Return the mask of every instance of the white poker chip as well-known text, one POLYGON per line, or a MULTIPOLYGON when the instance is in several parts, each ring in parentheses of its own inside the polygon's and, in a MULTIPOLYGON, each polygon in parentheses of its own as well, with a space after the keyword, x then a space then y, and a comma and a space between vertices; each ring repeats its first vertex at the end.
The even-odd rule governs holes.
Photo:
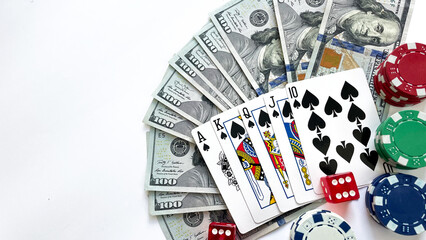
POLYGON ((290 232, 290 239, 293 239, 294 237, 295 230, 300 223, 300 222, 304 220, 305 217, 309 217, 314 214, 319 213, 326 212, 331 213, 330 211, 326 210, 321 210, 315 209, 306 212, 299 216, 297 220, 294 221, 291 227, 290 232))
POLYGON ((306 212, 300 215, 293 223, 290 229, 290 239, 292 239, 294 238, 294 234, 295 230, 299 224, 303 219, 306 215, 307 216, 317 213, 318 212, 325 211, 327 210, 319 210, 315 209, 306 212))
POLYGON ((291 237, 292 240, 313 240, 317 239, 338 240, 356 240, 355 234, 349 225, 343 218, 336 214, 328 211, 321 212, 315 211, 317 212, 308 212, 304 215, 292 226, 291 237))

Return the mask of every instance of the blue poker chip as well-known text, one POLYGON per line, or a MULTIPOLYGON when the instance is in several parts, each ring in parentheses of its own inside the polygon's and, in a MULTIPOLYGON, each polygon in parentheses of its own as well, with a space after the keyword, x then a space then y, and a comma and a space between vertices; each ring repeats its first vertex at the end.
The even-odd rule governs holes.
POLYGON ((356 238, 354 233, 349 224, 341 217, 331 212, 327 211, 328 212, 318 212, 311 214, 307 214, 299 219, 300 221, 294 225, 293 231, 294 231, 291 235, 291 240, 323 239, 327 239, 332 240, 336 239, 347 240, 355 240, 356 238))
POLYGON ((375 217, 375 212, 373 209, 372 202, 373 204, 373 196, 374 190, 376 186, 382 179, 391 175, 392 174, 386 173, 375 178, 368 187, 365 196, 365 201, 366 207, 369 212, 370 216, 377 222, 380 223, 376 216, 375 217))
POLYGON ((403 235, 417 235, 425 231, 426 225, 426 185, 424 181, 414 176, 399 173, 382 179, 377 185, 374 190, 373 197, 373 209, 377 218, 380 222, 383 225, 396 233, 403 235))

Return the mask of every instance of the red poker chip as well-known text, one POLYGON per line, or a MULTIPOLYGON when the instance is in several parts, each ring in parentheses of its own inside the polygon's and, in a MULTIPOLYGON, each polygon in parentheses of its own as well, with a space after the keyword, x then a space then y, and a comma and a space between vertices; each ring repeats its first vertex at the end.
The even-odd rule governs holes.
POLYGON ((413 97, 408 97, 403 94, 402 94, 396 89, 390 89, 393 87, 389 82, 385 74, 384 75, 384 71, 380 71, 377 75, 377 79, 379 87, 384 92, 386 96, 396 102, 402 102, 408 104, 416 104, 421 102, 419 98, 413 97))
POLYGON ((384 87, 387 91, 391 95, 397 98, 410 103, 412 104, 416 104, 422 102, 420 101, 426 98, 426 97, 423 97, 411 96, 399 90, 392 85, 387 77, 385 69, 385 67, 384 67, 377 73, 378 75, 378 80, 384 87))
POLYGON ((379 80, 379 75, 375 75, 377 76, 374 76, 374 82, 375 90, 380 98, 384 100, 385 102, 394 106, 403 107, 404 107, 416 104, 417 103, 412 102, 404 101, 398 98, 391 94, 389 90, 387 90, 379 80))
POLYGON ((390 84, 396 89, 408 97, 416 97, 421 98, 426 97, 426 45, 418 43, 407 43, 409 44, 404 44, 395 49, 387 58, 383 69, 390 84))

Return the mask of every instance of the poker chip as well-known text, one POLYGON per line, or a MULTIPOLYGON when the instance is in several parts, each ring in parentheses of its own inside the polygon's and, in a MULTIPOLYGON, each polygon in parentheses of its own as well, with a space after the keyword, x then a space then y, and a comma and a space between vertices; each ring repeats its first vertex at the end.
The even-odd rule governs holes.
POLYGON ((426 45, 418 43, 410 43, 408 44, 404 44, 395 49, 379 66, 374 77, 374 88, 380 98, 382 98, 387 103, 399 107, 404 107, 420 103, 424 99, 426 98, 426 71, 423 66, 426 64, 426 45))
POLYGON ((295 240, 320 239, 329 239, 333 240, 335 239, 348 240, 352 240, 356 239, 355 235, 349 224, 341 217, 338 215, 329 211, 325 210, 317 211, 319 210, 313 210, 301 215, 297 221, 292 224, 291 230, 290 239, 295 240))
POLYGON ((379 73, 375 79, 374 78, 374 83, 376 91, 382 99, 390 101, 390 104, 392 104, 396 106, 400 105, 404 105, 403 106, 412 104, 413 105, 421 102, 421 99, 418 98, 414 99, 405 97, 393 91, 387 83, 386 81, 382 82, 382 81, 378 79, 384 79, 384 77, 379 73))
POLYGON ((319 210, 313 209, 315 210, 308 211, 301 215, 299 217, 296 221, 294 221, 291 227, 290 232, 290 239, 294 239, 294 236, 295 230, 299 225, 302 220, 303 222, 303 220, 306 216, 310 216, 318 213, 322 213, 331 212, 327 210, 319 210))
POLYGON ((426 80, 425 76, 426 72, 424 66, 426 63, 426 45, 418 43, 408 43, 400 46, 391 53, 386 60, 386 66, 384 69, 387 77, 392 85, 401 92, 410 96, 425 97, 426 95, 426 80))
POLYGON ((414 104, 410 102, 405 102, 405 101, 402 97, 402 100, 399 96, 393 95, 395 94, 390 93, 390 91, 384 87, 383 88, 383 84, 378 80, 379 76, 380 75, 376 75, 373 79, 374 85, 375 90, 380 98, 384 100, 385 102, 394 106, 402 107, 406 107, 408 105, 414 104))
POLYGON ((381 134, 381 130, 380 125, 376 132, 376 137, 374 142, 376 150, 376 151, 381 158, 387 163, 393 167, 400 169, 408 170, 413 169, 405 166, 399 165, 388 155, 383 151, 382 146, 380 139, 381 134))
POLYGON ((426 223, 426 183, 422 180, 414 176, 399 173, 393 175, 385 176, 375 185, 374 189, 370 189, 369 192, 373 197, 373 201, 372 208, 374 215, 382 225, 396 233, 404 235, 417 235, 425 231, 426 223))
POLYGON ((407 110, 405 111, 401 111, 394 114, 388 118, 379 126, 378 131, 380 132, 376 137, 380 139, 376 146, 379 150, 379 154, 381 152, 384 159, 392 160, 399 166, 403 166, 410 169, 414 169, 424 167, 426 166, 426 137, 426 114, 422 112, 414 110, 407 110))
POLYGON ((390 174, 388 173, 386 173, 375 178, 370 184, 367 189, 365 196, 365 204, 368 211, 370 215, 374 220, 380 224, 380 222, 375 215, 372 204, 373 204, 373 195, 376 185, 384 178, 390 176, 390 174))

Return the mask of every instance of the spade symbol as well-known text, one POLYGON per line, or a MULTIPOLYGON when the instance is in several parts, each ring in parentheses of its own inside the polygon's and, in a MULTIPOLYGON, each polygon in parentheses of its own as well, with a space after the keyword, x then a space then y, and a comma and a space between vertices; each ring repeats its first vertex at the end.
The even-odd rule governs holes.
POLYGON ((275 118, 279 117, 279 113, 275 110, 274 109, 272 116, 273 114, 274 119, 275 118))
POLYGON ((248 126, 248 127, 253 128, 254 127, 254 123, 250 120, 249 119, 248 126))
POLYGON ((240 125, 234 122, 232 122, 231 131, 231 135, 233 138, 237 138, 242 139, 242 135, 246 134, 245 133, 245 129, 240 125))
POLYGON ((354 138, 365 146, 367 146, 368 143, 370 139, 371 134, 371 130, 367 127, 362 128, 362 130, 360 126, 360 130, 356 129, 353 132, 353 134, 354 138))
POLYGON ((342 111, 342 106, 336 101, 333 98, 329 97, 326 103, 325 108, 325 112, 328 116, 329 115, 333 114, 333 117, 337 117, 337 113, 341 113, 342 111))
POLYGON ((265 111, 261 110, 259 116, 259 125, 263 127, 269 128, 271 123, 269 116, 265 111))
POLYGON ((318 130, 316 131, 319 132, 321 131, 319 130, 325 128, 326 124, 324 120, 314 112, 312 112, 312 114, 309 120, 308 124, 308 128, 312 131, 318 130))
POLYGON ((302 106, 305 108, 310 108, 310 110, 314 110, 314 106, 318 106, 319 102, 318 98, 310 92, 311 91, 306 90, 305 94, 302 100, 302 106))
POLYGON ((365 153, 361 153, 360 156, 361 161, 368 167, 372 170, 374 171, 375 168, 377 164, 378 160, 378 153, 374 150, 370 152, 368 148, 364 150, 367 152, 365 153))
POLYGON ((336 152, 344 159, 349 163, 351 162, 352 157, 354 153, 354 145, 350 143, 346 144, 345 145, 345 141, 341 141, 342 145, 338 145, 336 148, 336 152))
POLYGON ((348 120, 351 122, 355 122, 355 121, 359 124, 360 124, 360 120, 364 120, 366 117, 366 115, 363 110, 359 108, 359 107, 352 103, 352 104, 348 113, 348 120))
POLYGON ((358 93, 357 89, 347 82, 345 80, 345 82, 342 89, 341 93, 341 97, 345 100, 350 99, 350 102, 353 102, 354 100, 354 98, 358 97, 359 93, 358 93))
POLYGON ((227 133, 226 135, 223 131, 221 134, 221 139, 224 140, 227 138, 227 133))
MULTIPOLYGON (((289 102, 287 100, 283 108, 283 114, 287 119, 290 115, 290 119, 293 119, 293 115, 291 107, 289 102)), ((299 105, 300 107, 300 104, 299 105)))
POLYGON ((320 169, 324 172, 324 174, 328 175, 332 175, 336 173, 337 167, 338 165, 336 161, 337 160, 331 159, 329 161, 328 157, 325 157, 325 161, 321 161, 319 164, 320 169))
POLYGON ((296 99, 293 105, 294 108, 299 109, 301 105, 296 99))
POLYGON ((211 148, 206 144, 203 145, 203 150, 206 151, 207 151, 211 148))
POLYGON ((321 135, 319 135, 319 138, 317 138, 313 139, 313 144, 319 151, 325 155, 326 155, 330 146, 331 141, 329 137, 327 136, 321 137, 321 135))

